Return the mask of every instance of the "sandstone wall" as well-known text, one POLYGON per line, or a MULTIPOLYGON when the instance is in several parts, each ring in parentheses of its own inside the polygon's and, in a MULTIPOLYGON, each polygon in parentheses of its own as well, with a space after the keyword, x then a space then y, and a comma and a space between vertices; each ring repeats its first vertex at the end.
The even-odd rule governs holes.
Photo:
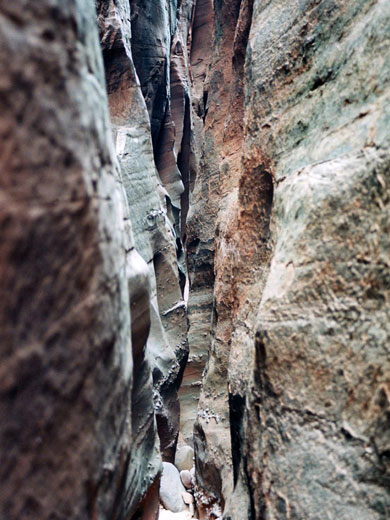
MULTIPOLYGON (((215 240, 212 335, 195 433, 199 494, 204 519, 220 505, 229 519, 256 518, 355 518, 384 519, 389 516, 389 335, 389 92, 389 9, 386 2, 342 1, 258 2, 215 2, 211 68, 204 83, 208 101, 202 152, 207 164, 197 175, 189 225, 199 239, 205 228, 215 240), (213 220, 203 209, 203 203, 212 208, 213 220), (244 77, 244 95, 239 86, 244 77), (203 189, 203 197, 195 197, 203 189)), ((203 257, 189 249, 189 266, 203 257)))
MULTIPOLYGON (((148 265, 149 271, 151 327, 145 352, 145 337, 133 338, 136 344, 138 361, 145 369, 135 371, 143 381, 135 398, 136 416, 141 425, 145 422, 143 411, 147 392, 150 400, 154 400, 162 452, 166 460, 172 461, 179 428, 179 405, 177 395, 187 355, 186 333, 187 327, 185 307, 182 296, 176 247, 176 234, 169 210, 170 200, 166 189, 156 169, 152 143, 150 118, 133 59, 133 48, 137 58, 136 63, 141 67, 139 61, 142 55, 138 51, 137 42, 141 41, 151 52, 155 45, 155 40, 147 41, 144 35, 132 30, 131 18, 134 25, 140 15, 149 21, 144 27, 149 37, 154 37, 154 31, 165 31, 166 41, 170 42, 170 29, 165 20, 166 11, 154 13, 150 6, 145 6, 141 9, 132 6, 137 12, 131 17, 130 3, 126 0, 118 3, 102 2, 98 7, 100 29, 110 109, 117 152, 121 168, 123 183, 127 197, 137 250, 148 265), (146 384, 150 366, 153 373, 153 395, 146 384), (149 24, 151 11, 155 14, 157 26, 149 24)), ((145 299, 145 306, 134 303, 135 323, 139 323, 149 310, 149 300, 145 299)), ((167 92, 168 77, 161 78, 165 91, 164 103, 168 103, 167 92)), ((141 444, 143 443, 142 427, 134 429, 140 432, 141 444)))
POLYGON ((1 115, 1 217, 2 242, 0 258, 1 397, 0 401, 1 475, 0 517, 10 519, 32 518, 47 519, 123 518, 121 501, 131 448, 131 395, 133 367, 129 295, 128 285, 140 284, 147 266, 135 253, 120 175, 112 144, 94 7, 89 1, 67 3, 44 0, 28 4, 18 1, 0 5, 1 115))
POLYGON ((145 0, 94 0, 66 2, 0 2, 0 183, 2 244, 0 248, 0 516, 8 519, 156 519, 161 458, 173 462, 179 430, 179 385, 182 412, 180 423, 183 441, 194 444, 196 461, 196 500, 200 518, 251 519, 341 519, 384 520, 390 516, 390 294, 389 164, 390 90, 390 8, 386 0, 145 0))
MULTIPOLYGON (((187 355, 185 306, 182 295, 183 283, 183 250, 180 239, 180 192, 175 215, 172 211, 171 197, 156 170, 155 157, 160 147, 153 149, 150 116, 133 61, 131 44, 137 44, 137 32, 132 36, 130 2, 99 0, 94 3, 77 1, 69 5, 46 1, 27 8, 21 1, 0 8, 1 61, 3 73, 1 85, 1 225, 3 237, 0 260, 1 284, 1 354, 2 358, 1 409, 1 516, 5 518, 118 518, 156 518, 158 507, 158 477, 161 467, 160 448, 166 460, 173 460, 179 425, 179 404, 177 395, 187 355), (95 14, 100 32, 100 49, 95 14)), ((191 8, 178 10, 175 3, 165 2, 172 19, 172 29, 158 13, 159 24, 145 27, 151 33, 160 26, 167 33, 168 55, 173 37, 186 39, 187 23, 178 30, 180 17, 190 19, 191 8)), ((169 75, 164 78, 165 98, 158 102, 169 106, 169 75)), ((176 122, 184 128, 185 107, 181 113, 176 110, 176 122)), ((145 5, 143 15, 149 16, 145 5)))

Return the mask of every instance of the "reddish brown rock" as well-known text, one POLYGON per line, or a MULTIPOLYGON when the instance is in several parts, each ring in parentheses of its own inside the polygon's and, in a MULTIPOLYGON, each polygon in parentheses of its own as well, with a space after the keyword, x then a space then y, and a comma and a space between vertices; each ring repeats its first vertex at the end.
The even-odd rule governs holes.
POLYGON ((2 244, 0 251, 0 349, 1 360, 0 411, 1 473, 0 516, 9 520, 25 518, 47 519, 114 517, 121 509, 131 445, 131 403, 132 371, 131 332, 128 283, 141 286, 146 264, 133 254, 134 246, 125 224, 128 217, 110 132, 102 62, 93 3, 89 1, 72 3, 43 0, 29 5, 18 1, 0 7, 0 58, 2 73, 0 88, 1 120, 0 153, 1 215, 2 244))
MULTIPOLYGON (((389 333, 385 320, 388 313, 388 285, 384 273, 388 260, 388 234, 383 226, 389 212, 387 194, 388 137, 386 131, 389 68, 382 60, 389 46, 388 10, 373 2, 306 2, 292 6, 278 1, 263 3, 255 0, 252 13, 250 2, 218 2, 215 10, 216 28, 213 47, 213 63, 204 84, 207 96, 202 164, 194 187, 188 227, 198 238, 211 224, 210 237, 215 235, 213 337, 202 390, 195 440, 198 488, 196 495, 201 517, 207 518, 218 502, 225 510, 225 518, 316 518, 325 514, 330 518, 385 518, 389 509, 387 444, 388 430, 383 419, 388 409, 387 398, 373 397, 388 394, 386 383, 390 371, 386 349, 389 333), (233 478, 226 472, 230 458, 229 429, 231 436, 233 478), (377 458, 368 462, 366 453, 375 453, 377 458), (375 291, 366 293, 375 278, 375 291), (210 220, 207 207, 216 218, 210 220)), ((189 266, 196 265, 199 249, 189 249, 189 266)))

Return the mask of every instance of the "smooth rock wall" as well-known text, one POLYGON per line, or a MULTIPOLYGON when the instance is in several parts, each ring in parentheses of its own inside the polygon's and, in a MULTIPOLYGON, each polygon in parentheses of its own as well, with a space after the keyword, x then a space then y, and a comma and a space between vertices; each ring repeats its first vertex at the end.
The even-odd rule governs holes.
MULTIPOLYGON (((161 149, 159 144, 153 149, 152 138, 153 128, 148 111, 149 102, 153 104, 169 103, 169 75, 160 78, 165 97, 161 100, 149 100, 138 77, 145 69, 157 55, 151 50, 163 31, 169 60, 169 43, 171 39, 167 10, 155 11, 150 3, 140 8, 135 4, 130 5, 128 0, 115 3, 103 1, 98 8, 101 40, 105 66, 109 103, 116 147, 121 169, 124 188, 127 196, 137 249, 149 268, 148 278, 151 304, 145 299, 143 308, 138 301, 132 310, 135 314, 134 323, 139 326, 149 314, 151 321, 149 337, 138 334, 133 346, 138 365, 134 373, 140 380, 140 385, 133 390, 133 416, 138 422, 133 425, 139 436, 139 447, 135 451, 140 461, 150 459, 142 450, 142 446, 150 450, 153 443, 144 443, 144 429, 153 430, 153 411, 145 402, 154 402, 162 453, 165 460, 173 461, 179 426, 179 403, 177 394, 188 353, 186 337, 187 325, 186 312, 182 294, 176 243, 177 237, 170 213, 171 205, 167 189, 156 169, 155 154, 161 149), (153 374, 153 389, 148 381, 151 366, 153 374), (149 410, 150 420, 145 422, 145 410, 149 410), (146 49, 148 59, 140 49, 146 49), (145 34, 152 40, 145 41, 145 34), (146 62, 142 69, 143 58, 146 62)), ((172 13, 176 18, 176 12, 173 8, 172 13)), ((132 479, 134 485, 137 479, 132 479)))

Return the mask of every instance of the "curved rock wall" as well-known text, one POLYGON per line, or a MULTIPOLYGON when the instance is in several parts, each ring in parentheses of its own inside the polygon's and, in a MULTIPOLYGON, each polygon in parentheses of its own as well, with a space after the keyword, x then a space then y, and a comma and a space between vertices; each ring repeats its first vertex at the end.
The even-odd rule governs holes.
MULTIPOLYGON (((139 395, 134 396, 136 401, 144 403, 139 407, 137 403, 135 415, 141 423, 145 423, 143 412, 147 392, 150 400, 154 399, 162 453, 167 460, 173 461, 179 425, 179 416, 177 392, 187 356, 186 335, 187 325, 185 308, 182 296, 176 250, 176 233, 168 211, 169 196, 157 172, 154 158, 149 115, 133 60, 132 49, 137 49, 137 37, 146 45, 145 36, 132 32, 130 8, 129 1, 115 3, 103 2, 98 6, 101 38, 106 75, 109 103, 117 152, 121 168, 123 183, 129 205, 130 217, 133 225, 136 249, 148 265, 151 305, 146 297, 144 309, 138 302, 134 305, 135 318, 134 322, 139 325, 145 315, 150 312, 151 323, 146 350, 145 336, 141 337, 136 347, 140 365, 145 368, 134 372, 144 381, 139 388, 139 395), (147 383, 150 365, 153 372, 153 397, 147 383)), ((148 20, 150 8, 146 6, 142 11, 143 16, 148 20)), ((157 28, 167 28, 163 18, 157 28)), ((146 26, 149 33, 153 34, 154 26, 146 26)), ((152 40, 147 46, 150 51, 154 44, 152 40)), ((143 440, 142 428, 136 427, 143 440)), ((167 81, 165 77, 164 89, 167 81)))
POLYGON ((18 0, 0 6, 0 167, 2 244, 0 248, 0 442, 0 516, 8 519, 157 519, 161 459, 173 463, 179 430, 179 385, 182 412, 180 426, 183 441, 194 444, 196 463, 195 497, 200 518, 251 519, 387 519, 390 514, 390 361, 389 194, 390 8, 386 0, 157 0, 94 0, 65 2, 50 0, 29 3, 18 0))

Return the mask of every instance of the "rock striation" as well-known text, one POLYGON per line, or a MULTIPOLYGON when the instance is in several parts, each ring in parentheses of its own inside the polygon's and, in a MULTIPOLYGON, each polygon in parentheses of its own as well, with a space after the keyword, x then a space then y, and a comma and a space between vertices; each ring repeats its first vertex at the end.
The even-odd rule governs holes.
MULTIPOLYGON (((77 1, 66 7, 59 2, 46 0, 27 8, 22 1, 0 7, 1 62, 4 73, 1 85, 1 225, 4 240, 0 255, 1 291, 0 319, 2 372, 1 395, 1 482, 0 511, 3 518, 157 518, 161 453, 164 459, 173 461, 179 426, 179 403, 177 394, 187 356, 187 323, 183 292, 183 249, 180 238, 180 198, 174 215, 169 194, 158 173, 149 113, 131 53, 137 32, 132 33, 132 15, 129 1, 98 0, 85 2, 77 1)), ((169 107, 169 80, 166 76, 164 104, 169 107)), ((167 2, 174 21, 181 13, 167 2)))
MULTIPOLYGON (((150 301, 145 299, 146 308, 150 315, 150 331, 146 341, 146 337, 135 338, 138 364, 136 372, 140 380, 138 395, 134 394, 135 415, 140 423, 134 425, 134 430, 140 432, 141 444, 144 438, 141 425, 145 424, 144 412, 146 401, 154 402, 162 453, 165 460, 173 460, 179 425, 178 401, 177 392, 187 356, 187 321, 180 281, 174 224, 170 217, 169 196, 157 172, 154 157, 149 115, 133 59, 132 48, 137 48, 137 33, 133 34, 129 1, 113 3, 102 1, 98 6, 101 45, 103 49, 109 104, 116 148, 121 168, 123 183, 129 205, 130 218, 133 223, 135 242, 138 251, 147 264, 149 269, 150 301), (153 375, 153 390, 148 382, 151 367, 153 375)), ((135 322, 139 324, 146 312, 138 303, 134 304, 135 322)), ((161 27, 165 27, 164 20, 160 20, 161 27)), ((137 448, 138 458, 142 453, 137 448)), ((145 7, 144 16, 149 14, 145 7)))
MULTIPOLYGON (((199 169, 193 193, 203 190, 206 196, 190 199, 191 215, 198 224, 193 239, 210 226, 209 237, 214 237, 213 304, 209 356, 204 376, 194 439, 201 518, 210 518, 215 504, 220 504, 226 518, 356 518, 386 519, 390 512, 388 440, 389 387, 389 233, 388 102, 389 94, 389 10, 385 2, 313 1, 287 3, 279 1, 259 2, 215 2, 211 63, 203 82, 208 104, 204 119, 202 154, 208 166, 199 169), (211 221, 203 207, 205 199, 214 217, 211 221)), ((197 251, 188 249, 190 266, 197 263, 197 251)))
POLYGON ((8 519, 157 520, 161 503, 179 516, 191 516, 195 506, 200 520, 339 519, 385 520, 390 517, 390 136, 390 6, 386 0, 91 0, 23 2, 0 4, 0 228, 3 234, 0 249, 0 517, 8 519))

